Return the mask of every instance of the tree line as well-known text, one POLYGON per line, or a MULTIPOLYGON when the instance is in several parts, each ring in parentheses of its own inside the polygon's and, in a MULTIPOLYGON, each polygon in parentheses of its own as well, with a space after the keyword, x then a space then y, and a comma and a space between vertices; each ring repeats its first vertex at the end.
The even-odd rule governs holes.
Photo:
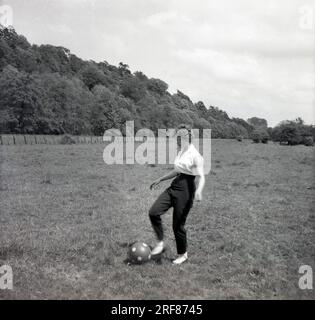
POLYGON ((189 97, 179 90, 174 94, 169 93, 167 84, 162 80, 154 78, 148 78, 142 71, 131 72, 128 65, 122 62, 117 66, 111 65, 107 62, 84 61, 72 53, 66 48, 59 46, 30 44, 24 36, 17 34, 13 28, 5 28, 0 26, 0 133, 47 134, 102 135, 107 128, 118 128, 123 132, 126 120, 135 120, 135 130, 142 128, 148 128, 156 132, 158 128, 167 128, 174 127, 181 123, 186 123, 197 129, 211 128, 213 138, 235 138, 239 136, 250 138, 257 127, 252 123, 239 118, 230 118, 227 113, 217 107, 207 106, 201 101, 193 103, 189 97))

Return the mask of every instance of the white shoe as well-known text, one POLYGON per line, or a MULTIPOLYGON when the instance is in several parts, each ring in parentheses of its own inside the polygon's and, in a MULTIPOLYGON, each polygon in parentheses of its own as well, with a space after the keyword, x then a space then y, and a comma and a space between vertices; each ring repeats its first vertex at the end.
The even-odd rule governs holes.
POLYGON ((183 254, 179 256, 179 257, 174 260, 173 259, 173 264, 177 264, 177 265, 181 264, 188 259, 188 257, 187 252, 183 254))
POLYGON ((151 255, 157 255, 162 253, 164 248, 164 244, 162 240, 161 242, 160 242, 155 246, 151 252, 151 255))

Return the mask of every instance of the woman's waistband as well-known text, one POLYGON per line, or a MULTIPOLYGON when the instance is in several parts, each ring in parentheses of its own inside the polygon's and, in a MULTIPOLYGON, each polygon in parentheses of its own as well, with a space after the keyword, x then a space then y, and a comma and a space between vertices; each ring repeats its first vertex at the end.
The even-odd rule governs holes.
POLYGON ((171 186, 171 188, 181 190, 179 189, 184 189, 188 188, 188 189, 193 191, 195 188, 195 176, 191 175, 183 174, 184 173, 179 173, 176 178, 172 181, 171 186))
POLYGON ((184 179, 193 180, 195 179, 195 175, 191 175, 183 173, 179 173, 176 178, 184 179))

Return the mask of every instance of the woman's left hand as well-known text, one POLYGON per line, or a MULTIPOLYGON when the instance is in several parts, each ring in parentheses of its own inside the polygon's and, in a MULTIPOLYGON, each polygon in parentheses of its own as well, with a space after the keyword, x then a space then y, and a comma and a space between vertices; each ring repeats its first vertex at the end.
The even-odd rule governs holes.
POLYGON ((202 199, 202 195, 201 191, 197 190, 195 193, 195 195, 194 199, 197 201, 201 201, 202 199))

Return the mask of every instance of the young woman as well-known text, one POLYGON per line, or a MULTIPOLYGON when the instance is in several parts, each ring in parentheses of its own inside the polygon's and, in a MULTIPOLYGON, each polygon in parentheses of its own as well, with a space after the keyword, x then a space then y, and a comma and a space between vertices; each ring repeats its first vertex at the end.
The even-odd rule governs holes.
POLYGON ((180 150, 174 161, 174 168, 171 172, 156 180, 151 184, 150 189, 156 187, 160 182, 171 179, 175 177, 171 184, 157 199, 149 211, 149 215, 151 223, 157 237, 158 242, 151 253, 154 256, 162 253, 164 248, 164 239, 161 215, 167 212, 169 208, 173 207, 173 230, 175 238, 178 256, 173 262, 175 264, 180 264, 188 259, 187 250, 187 243, 185 225, 187 216, 193 204, 194 198, 197 202, 202 200, 202 192, 205 182, 203 166, 203 158, 192 143, 193 135, 189 127, 182 125, 176 129, 177 140, 180 150), (197 189, 195 185, 195 177, 198 176, 199 180, 197 189))

